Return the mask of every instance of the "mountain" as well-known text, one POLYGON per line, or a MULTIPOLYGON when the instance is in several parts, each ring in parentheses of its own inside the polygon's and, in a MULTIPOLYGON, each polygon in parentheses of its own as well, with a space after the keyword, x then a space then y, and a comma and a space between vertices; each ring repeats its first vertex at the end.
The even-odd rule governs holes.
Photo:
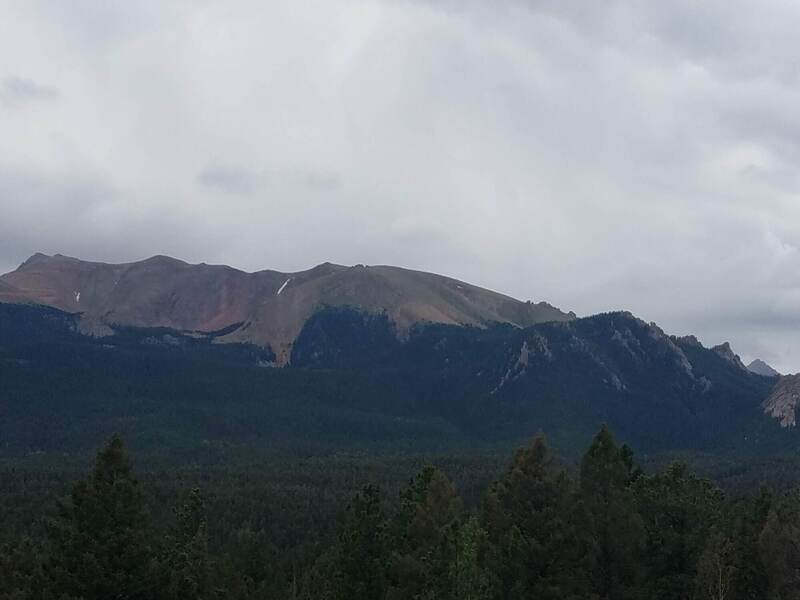
POLYGON ((768 364, 760 359, 755 359, 747 365, 747 369, 752 372, 763 376, 770 377, 779 377, 781 374, 776 370, 768 364))
POLYGON ((26 295, 10 284, 0 279, 0 301, 7 302, 24 302, 26 299, 26 295))
POLYGON ((706 349, 695 337, 674 337, 626 311, 578 318, 547 305, 527 303, 442 276, 392 267, 322 265, 296 274, 267 271, 247 273, 226 266, 194 265, 163 256, 121 265, 88 262, 62 256, 34 255, 15 271, 0 277, 0 438, 8 451, 93 445, 110 431, 123 430, 141 445, 199 447, 202 443, 265 444, 306 452, 310 446, 331 451, 392 446, 448 450, 455 445, 506 444, 542 429, 562 452, 579 448, 605 422, 622 437, 647 452, 691 451, 757 453, 800 448, 794 415, 797 399, 791 379, 765 377, 749 371, 728 343, 706 349), (277 362, 287 369, 265 369, 277 362))
POLYGON ((576 317, 544 303, 524 302, 447 277, 390 266, 343 266, 326 263, 305 271, 290 273, 267 270, 249 273, 226 266, 188 263, 161 255, 134 263, 112 264, 84 261, 66 256, 34 254, 16 270, 0 277, 0 302, 41 304, 81 315, 80 328, 95 335, 111 333, 113 326, 156 327, 214 334, 216 342, 245 342, 272 349, 279 365, 289 362, 293 344, 310 317, 324 307, 350 307, 368 314, 387 314, 398 338, 406 336, 411 328, 423 322, 484 327, 492 323, 507 323, 521 328, 545 321, 567 321, 576 317))
POLYGON ((374 373, 403 371, 420 387, 412 393, 419 408, 435 406, 451 415, 470 414, 479 433, 505 439, 541 429, 566 448, 605 422, 638 447, 649 450, 735 448, 763 449, 784 443, 778 422, 768 416, 762 406, 775 382, 747 371, 728 344, 706 349, 695 337, 671 337, 653 323, 647 323, 627 312, 605 313, 569 321, 543 323, 522 329, 497 326, 484 331, 432 326, 414 332, 406 342, 386 343, 389 325, 374 319, 364 319, 340 310, 324 310, 313 317, 300 335, 293 350, 292 363, 295 367, 345 370, 368 369, 374 373))
POLYGON ((695 338, 676 338, 628 313, 612 313, 521 328, 502 322, 482 328, 420 322, 399 339, 387 313, 371 314, 348 307, 325 307, 308 318, 296 340, 287 369, 263 368, 270 359, 267 350, 241 343, 216 344, 214 338, 163 328, 118 328, 112 338, 81 335, 79 315, 37 305, 0 304, 0 441, 0 456, 30 452, 67 452, 92 448, 111 431, 122 431, 139 450, 158 455, 177 452, 203 457, 214 448, 223 453, 283 449, 299 455, 338 452, 455 452, 515 443, 543 430, 560 452, 570 455, 583 449, 585 439, 604 422, 643 452, 695 451, 753 456, 799 449, 796 427, 781 427, 784 411, 764 404, 776 382, 740 368, 716 350, 703 347, 695 338))
POLYGON ((797 407, 800 402, 800 375, 787 375, 780 378, 763 404, 765 412, 780 421, 781 427, 795 427, 797 423, 796 418, 797 407))

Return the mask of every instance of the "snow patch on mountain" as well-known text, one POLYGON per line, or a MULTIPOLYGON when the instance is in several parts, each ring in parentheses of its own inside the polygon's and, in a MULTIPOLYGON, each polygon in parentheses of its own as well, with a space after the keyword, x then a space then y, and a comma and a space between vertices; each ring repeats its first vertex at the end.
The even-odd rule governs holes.
POLYGON ((293 278, 288 278, 280 287, 277 292, 276 296, 282 295, 281 294, 293 278))

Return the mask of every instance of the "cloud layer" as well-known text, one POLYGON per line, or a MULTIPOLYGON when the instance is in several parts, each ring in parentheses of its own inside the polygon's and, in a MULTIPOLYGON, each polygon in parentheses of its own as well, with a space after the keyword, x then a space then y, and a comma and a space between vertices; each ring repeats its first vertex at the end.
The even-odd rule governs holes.
POLYGON ((323 261, 396 264, 449 274, 523 298, 542 299, 583 314, 626 308, 674 333, 696 333, 708 344, 729 340, 745 358, 760 356, 784 371, 800 371, 800 168, 800 37, 796 35, 800 6, 792 1, 562 2, 339 1, 119 2, 88 0, 79 4, 36 0, 0 6, 0 270, 10 269, 37 250, 111 261, 131 260, 162 252, 193 261, 222 262, 243 268, 301 269, 323 261))

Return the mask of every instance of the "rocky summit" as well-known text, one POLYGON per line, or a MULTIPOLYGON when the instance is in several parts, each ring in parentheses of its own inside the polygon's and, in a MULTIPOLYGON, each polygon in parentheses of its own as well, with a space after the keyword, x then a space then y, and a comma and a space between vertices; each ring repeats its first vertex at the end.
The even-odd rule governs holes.
POLYGON ((770 377, 779 377, 781 374, 775 369, 764 361, 760 359, 755 359, 747 365, 747 369, 752 372, 763 376, 770 377))

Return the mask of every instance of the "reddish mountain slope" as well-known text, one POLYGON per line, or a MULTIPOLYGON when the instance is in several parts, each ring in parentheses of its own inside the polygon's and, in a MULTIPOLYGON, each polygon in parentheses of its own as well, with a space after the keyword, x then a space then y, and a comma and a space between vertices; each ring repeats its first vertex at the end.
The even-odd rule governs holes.
POLYGON ((326 263, 303 272, 285 273, 268 270, 248 273, 229 267, 203 264, 193 265, 169 257, 157 256, 139 262, 120 264, 89 262, 59 255, 51 256, 36 253, 15 271, 0 277, 0 302, 28 302, 52 306, 66 311, 82 313, 85 326, 94 331, 111 324, 151 327, 162 326, 181 330, 210 332, 241 324, 236 330, 220 339, 224 341, 244 341, 272 347, 282 364, 288 360, 292 343, 309 317, 323 306, 349 306, 371 313, 386 312, 402 336, 414 323, 427 322, 482 326, 493 321, 525 326, 545 321, 573 319, 574 315, 565 313, 545 303, 524 302, 447 277, 389 266, 347 267, 326 263))
POLYGON ((10 295, 11 294, 17 293, 17 290, 10 284, 0 280, 0 294, 10 295))

